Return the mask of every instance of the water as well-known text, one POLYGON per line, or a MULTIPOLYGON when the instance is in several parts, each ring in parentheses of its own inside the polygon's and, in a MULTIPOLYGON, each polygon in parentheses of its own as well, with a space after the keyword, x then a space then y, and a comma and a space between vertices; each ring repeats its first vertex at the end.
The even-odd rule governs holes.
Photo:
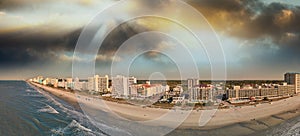
POLYGON ((0 123, 1 121, 0 130, 0 136, 21 135, 33 136, 44 135, 51 135, 55 136, 66 135, 108 135, 100 129, 93 126, 85 116, 81 112, 76 110, 71 106, 67 103, 46 92, 33 87, 29 85, 23 81, 0 81, 0 123))

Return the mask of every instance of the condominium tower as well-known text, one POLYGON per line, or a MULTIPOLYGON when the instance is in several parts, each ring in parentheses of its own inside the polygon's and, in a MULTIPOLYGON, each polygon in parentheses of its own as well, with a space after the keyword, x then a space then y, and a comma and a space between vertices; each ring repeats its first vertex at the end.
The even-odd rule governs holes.
POLYGON ((295 93, 299 93, 300 91, 300 73, 286 73, 284 76, 284 78, 285 82, 286 82, 291 85, 295 85, 295 93))

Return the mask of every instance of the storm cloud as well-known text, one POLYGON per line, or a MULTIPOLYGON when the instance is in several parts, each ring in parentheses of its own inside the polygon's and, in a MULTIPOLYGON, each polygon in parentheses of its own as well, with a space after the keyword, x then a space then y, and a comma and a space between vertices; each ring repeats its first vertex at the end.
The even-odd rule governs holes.
MULTIPOLYGON (((267 3, 261 0, 183 0, 202 13, 217 31, 217 33, 233 38, 245 43, 245 52, 250 51, 255 52, 256 49, 261 49, 262 51, 250 58, 240 60, 250 64, 246 66, 255 64, 265 66, 277 64, 279 60, 287 65, 289 60, 300 65, 298 60, 300 57, 299 53, 300 49, 300 6, 284 3, 275 2, 267 3)), ((11 11, 21 11, 25 7, 27 15, 29 15, 30 9, 34 10, 36 5, 51 3, 55 5, 55 1, 49 0, 44 1, 36 0, 30 0, 26 1, 20 0, 2 0, 0 3, 0 19, 11 19, 7 17, 22 19, 26 18, 26 24, 21 24, 13 20, 6 20, 2 27, 0 23, 0 65, 1 69, 29 65, 36 62, 43 62, 48 63, 59 60, 67 60, 71 61, 72 54, 79 36, 84 26, 68 27, 72 22, 65 21, 67 24, 59 24, 43 23, 27 23, 31 16, 21 16, 11 11), (17 26, 8 25, 11 22, 17 26), (6 25, 11 28, 5 28, 6 25)), ((140 33, 153 30, 134 21, 123 24, 116 28, 106 37, 99 51, 100 56, 98 61, 110 61, 114 54, 126 40, 140 33)), ((165 1, 161 0, 153 1, 147 0, 140 3, 144 5, 149 5, 158 9, 168 9, 168 5, 172 0, 165 1)), ((160 48, 162 40, 152 41, 144 38, 145 42, 138 47, 145 49, 151 48, 147 43, 153 42, 151 49, 156 48, 160 48)), ((71 1, 73 0, 64 0, 65 2, 74 3, 81 5, 88 5, 89 1, 81 0, 71 1)), ((150 52, 144 56, 147 59, 158 57, 155 52, 150 52)), ((136 45, 125 51, 129 53, 136 50, 136 45)), ((41 18, 33 16, 32 20, 41 18)), ((39 12, 35 10, 34 14, 39 12)), ((69 15, 73 15, 71 11, 69 15)))
MULTIPOLYGON (((240 67, 242 66, 244 70, 254 74, 252 75, 256 77, 245 76, 251 79, 255 79, 260 76, 264 76, 271 79, 277 76, 280 80, 280 74, 290 71, 299 71, 300 64, 299 63, 300 53, 299 55, 300 47, 300 7, 297 5, 293 5, 288 3, 278 2, 265 3, 261 0, 198 0, 200 1, 192 0, 186 0, 190 4, 203 14, 217 31, 217 32, 229 37, 236 39, 241 43, 232 48, 238 48, 239 52, 235 56, 240 58, 236 63, 240 67)), ((229 70, 233 69, 232 74, 242 70, 238 70, 233 66, 229 70)), ((245 72, 239 72, 241 76, 245 72)))
POLYGON ((24 29, 12 32, 2 33, 0 35, 0 43, 1 47, 0 54, 0 63, 1 67, 8 67, 11 65, 16 65, 20 64, 25 65, 32 62, 41 60, 46 61, 54 61, 60 56, 56 56, 64 52, 72 52, 75 47, 77 39, 80 35, 81 29, 76 30, 68 32, 58 33, 50 33, 46 30, 43 30, 36 28, 32 29, 24 29))

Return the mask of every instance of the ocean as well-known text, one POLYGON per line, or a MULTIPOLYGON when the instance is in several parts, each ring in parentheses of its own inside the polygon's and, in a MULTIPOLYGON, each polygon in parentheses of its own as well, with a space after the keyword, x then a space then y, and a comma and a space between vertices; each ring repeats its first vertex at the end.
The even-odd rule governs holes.
MULTIPOLYGON (((95 127, 83 113, 66 102, 44 91, 30 85, 23 81, 0 81, 0 136, 19 136, 23 135, 30 136, 37 136, 41 135, 45 136, 67 136, 71 135, 82 136, 96 136, 119 135, 125 134, 123 129, 122 131, 114 126, 109 126, 106 124, 99 124, 104 128, 95 127), (115 133, 116 129, 120 133, 115 133)), ((254 135, 268 135, 272 136, 274 135, 279 136, 300 135, 300 117, 296 117, 269 129, 259 132, 254 135)), ((218 130, 213 130, 205 132, 195 132, 195 130, 185 130, 176 130, 168 135, 197 135, 201 134, 208 135, 215 135, 218 130)), ((221 131, 220 135, 223 132, 224 136, 226 132, 221 131)), ((126 135, 130 135, 130 133, 126 133, 126 135)))
POLYGON ((52 136, 69 135, 89 136, 90 135, 109 135, 104 132, 98 128, 94 127, 84 115, 83 113, 77 110, 73 107, 67 103, 48 93, 33 87, 29 85, 23 81, 0 81, 0 123, 1 121, 0 130, 0 136, 5 136, 24 135, 29 136, 48 135, 52 136))

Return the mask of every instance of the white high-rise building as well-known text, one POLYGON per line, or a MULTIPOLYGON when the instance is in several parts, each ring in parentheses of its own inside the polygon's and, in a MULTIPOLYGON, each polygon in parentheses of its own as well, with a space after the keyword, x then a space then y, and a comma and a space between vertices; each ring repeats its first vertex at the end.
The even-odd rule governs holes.
POLYGON ((300 92, 300 73, 287 73, 284 75, 284 79, 286 83, 287 81, 287 84, 294 85, 295 85, 295 92, 296 94, 300 92))
POLYGON ((88 90, 91 91, 100 92, 104 92, 108 91, 109 79, 107 75, 103 77, 98 76, 100 75, 96 75, 93 77, 89 77, 88 80, 88 90))
POLYGON ((129 78, 119 75, 115 77, 112 77, 112 94, 118 96, 125 96, 125 97, 129 95, 129 84, 128 79, 129 78))
POLYGON ((199 88, 199 79, 187 79, 188 90, 189 94, 189 99, 190 101, 194 101, 197 100, 197 89, 194 88, 198 86, 199 88))

